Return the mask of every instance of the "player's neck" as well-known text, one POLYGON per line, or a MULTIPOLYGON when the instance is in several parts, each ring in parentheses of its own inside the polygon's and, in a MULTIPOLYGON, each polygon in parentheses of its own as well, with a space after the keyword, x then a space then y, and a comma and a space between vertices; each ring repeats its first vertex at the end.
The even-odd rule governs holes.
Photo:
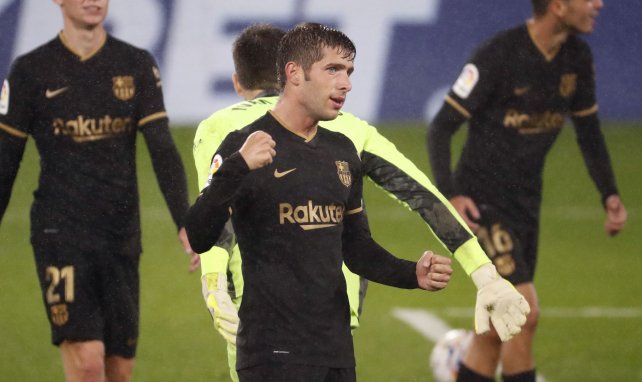
POLYGON ((272 111, 272 113, 279 121, 285 127, 292 132, 305 138, 313 137, 316 133, 318 125, 318 121, 309 116, 303 107, 293 100, 288 99, 286 95, 282 94, 272 111))
POLYGON ((566 28, 562 27, 556 18, 547 15, 527 20, 527 25, 531 38, 540 51, 547 57, 554 56, 562 45, 570 35, 570 31, 566 28))
POLYGON ((71 25, 72 24, 65 23, 61 36, 66 46, 74 51, 74 52, 81 57, 85 57, 89 56, 99 49, 103 44, 106 38, 106 32, 102 24, 99 25, 92 28, 78 28, 71 25))

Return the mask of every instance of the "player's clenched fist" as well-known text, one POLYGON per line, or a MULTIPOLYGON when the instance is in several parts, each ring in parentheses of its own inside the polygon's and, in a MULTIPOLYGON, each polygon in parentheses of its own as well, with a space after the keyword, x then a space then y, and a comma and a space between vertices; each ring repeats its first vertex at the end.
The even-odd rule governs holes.
POLYGON ((276 152, 274 148, 276 144, 270 135, 262 131, 257 131, 249 135, 239 152, 247 164, 250 170, 254 170, 265 166, 272 163, 273 159, 276 154, 276 152))
POLYGON ((426 251, 419 260, 416 265, 416 274, 419 287, 426 290, 433 291, 437 291, 445 288, 450 280, 453 271, 450 258, 443 256, 434 254, 430 251, 426 251))

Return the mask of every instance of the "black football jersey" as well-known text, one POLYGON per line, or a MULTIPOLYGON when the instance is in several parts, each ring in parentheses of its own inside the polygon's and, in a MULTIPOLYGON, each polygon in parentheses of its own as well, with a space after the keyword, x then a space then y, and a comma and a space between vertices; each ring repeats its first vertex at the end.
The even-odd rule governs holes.
POLYGON ((564 124, 567 116, 586 116, 597 112, 593 61, 589 46, 574 34, 553 54, 547 55, 538 49, 530 35, 526 24, 500 33, 479 48, 467 64, 446 98, 447 103, 469 119, 468 136, 455 172, 455 186, 458 193, 472 196, 478 202, 494 202, 511 215, 522 221, 534 221, 538 220, 544 159, 564 124))
POLYGON ((354 367, 354 360, 345 280, 341 271, 342 257, 342 222, 345 215, 361 211, 362 180, 359 157, 351 141, 343 135, 319 127, 315 137, 307 140, 285 128, 269 113, 241 131, 231 133, 221 145, 214 159, 215 167, 239 149, 249 134, 258 130, 266 131, 276 142, 276 155, 272 164, 250 172, 244 177, 232 205, 232 220, 243 258, 244 298, 239 313, 241 322, 237 340, 237 366, 241 368, 268 361, 312 364, 333 367, 354 367))
POLYGON ((151 122, 167 118, 164 106, 159 73, 153 58, 149 53, 109 36, 101 47, 91 56, 82 58, 65 45, 61 34, 53 40, 16 60, 4 85, 6 92, 4 99, 9 100, 0 116, 0 134, 21 138, 31 135, 34 139, 40 156, 41 171, 31 213, 33 234, 36 238, 44 232, 59 233, 76 245, 89 248, 100 248, 114 252, 140 253, 140 222, 135 157, 136 134, 151 122))

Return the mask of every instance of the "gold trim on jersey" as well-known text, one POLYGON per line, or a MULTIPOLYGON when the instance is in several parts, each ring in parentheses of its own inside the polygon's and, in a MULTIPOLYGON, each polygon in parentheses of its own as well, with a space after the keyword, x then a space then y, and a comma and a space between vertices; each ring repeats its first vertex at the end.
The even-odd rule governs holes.
POLYGON ((363 211, 363 207, 362 206, 351 210, 346 211, 345 213, 346 217, 348 215, 352 215, 363 211))
POLYGON ((471 118, 471 114, 462 106, 454 99, 448 95, 445 98, 445 102, 447 103, 468 119, 471 118))
POLYGON ((167 112, 163 111, 164 112, 158 112, 141 119, 138 123, 138 127, 140 127, 152 121, 162 118, 167 117, 167 112))
POLYGON ((318 225, 300 225, 300 226, 303 230, 307 230, 320 229, 332 227, 336 225, 337 224, 320 224, 318 225))
POLYGON ((27 134, 19 130, 9 126, 2 123, 0 123, 0 129, 4 130, 5 131, 11 135, 21 138, 27 138, 28 136, 27 134))
POLYGON ((316 134, 318 130, 318 124, 316 129, 315 127, 314 133, 310 136, 309 137, 299 133, 295 131, 288 126, 271 110, 269 111, 268 111, 285 129, 298 136, 304 139, 306 143, 310 142, 316 135, 316 134))
POLYGON ((107 35, 105 32, 101 41, 95 50, 86 55, 83 55, 79 52, 73 48, 63 35, 63 30, 58 35, 62 43, 70 52, 79 57, 80 61, 85 61, 91 58, 99 52, 105 44, 107 39, 107 35))
POLYGON ((561 48, 561 44, 559 44, 553 48, 550 52, 547 52, 538 42, 535 38, 533 34, 532 27, 532 21, 528 21, 526 25, 527 27, 528 34, 531 40, 539 52, 543 55, 547 62, 551 62, 554 59, 561 48))
POLYGON ((597 112, 598 110, 598 105, 596 104, 591 107, 586 109, 574 112, 571 113, 572 116, 577 117, 585 117, 593 114, 597 112))

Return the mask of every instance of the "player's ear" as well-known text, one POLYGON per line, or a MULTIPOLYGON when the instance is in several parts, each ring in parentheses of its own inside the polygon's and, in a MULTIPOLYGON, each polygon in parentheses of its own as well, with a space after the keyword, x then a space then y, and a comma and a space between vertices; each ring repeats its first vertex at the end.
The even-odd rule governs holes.
POLYGON ((568 0, 552 0, 549 5, 549 11, 559 17, 563 17, 566 14, 568 6, 568 0))
POLYGON ((238 75, 237 73, 233 73, 232 78, 233 85, 236 93, 240 96, 243 97, 244 88, 241 86, 238 75))
POLYGON ((303 68, 298 64, 292 61, 286 63, 285 68, 286 82, 290 82, 294 85, 297 86, 303 81, 304 77, 303 68))

